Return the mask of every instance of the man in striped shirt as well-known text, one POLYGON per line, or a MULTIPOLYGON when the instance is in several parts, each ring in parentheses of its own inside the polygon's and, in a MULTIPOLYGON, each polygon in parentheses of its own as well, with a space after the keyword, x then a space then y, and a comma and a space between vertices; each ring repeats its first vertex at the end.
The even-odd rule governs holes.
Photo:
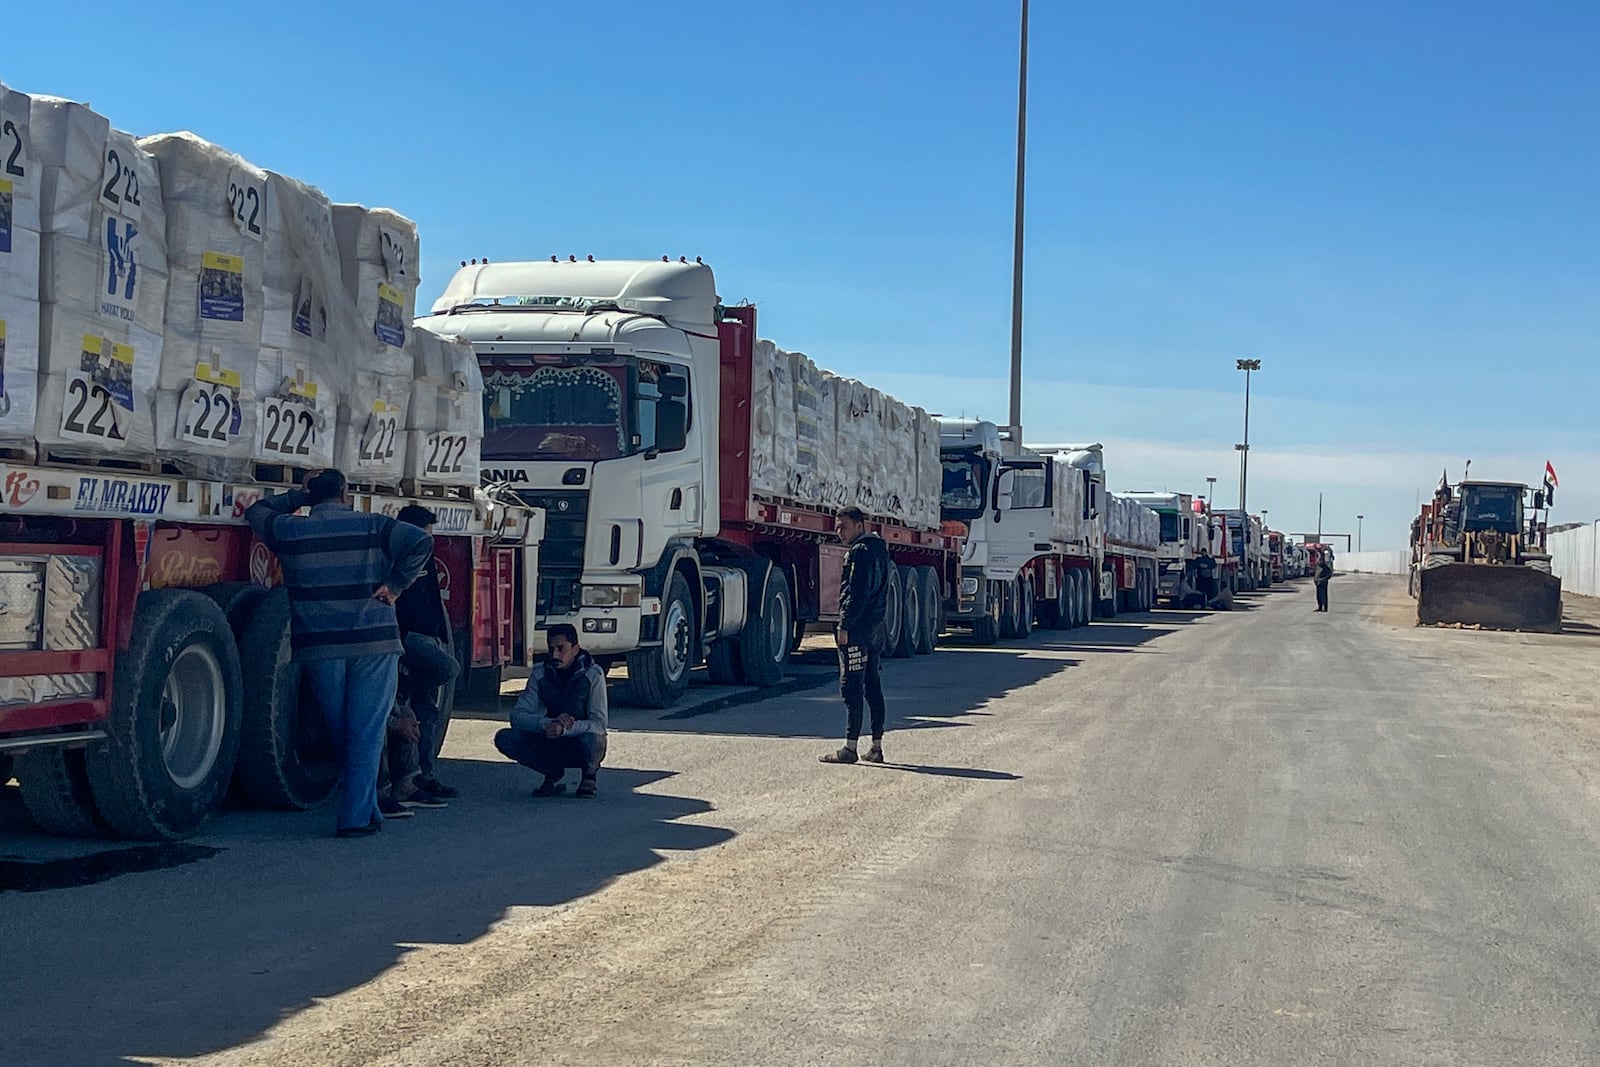
POLYGON ((294 490, 256 502, 244 516, 263 543, 279 557, 290 599, 292 648, 318 698, 341 762, 341 778, 336 829, 339 837, 365 836, 382 828, 376 784, 389 713, 395 698, 399 657, 403 650, 393 604, 396 597, 421 574, 432 552, 433 539, 426 531, 388 517, 354 512, 348 501, 346 478, 338 470, 323 470, 308 477, 303 490, 294 490), (294 514, 309 504, 309 516, 294 514))

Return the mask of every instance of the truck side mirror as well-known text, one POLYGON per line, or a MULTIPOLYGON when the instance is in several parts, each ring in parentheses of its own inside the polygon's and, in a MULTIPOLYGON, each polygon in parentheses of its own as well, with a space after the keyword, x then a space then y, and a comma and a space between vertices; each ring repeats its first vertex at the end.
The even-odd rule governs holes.
POLYGON ((993 500, 993 521, 1000 522, 1002 513, 1011 508, 1015 481, 1015 471, 1010 469, 1001 471, 996 479, 993 500))
POLYGON ((656 451, 673 452, 682 450, 686 447, 687 424, 687 407, 681 400, 665 399, 657 401, 656 412, 656 451))

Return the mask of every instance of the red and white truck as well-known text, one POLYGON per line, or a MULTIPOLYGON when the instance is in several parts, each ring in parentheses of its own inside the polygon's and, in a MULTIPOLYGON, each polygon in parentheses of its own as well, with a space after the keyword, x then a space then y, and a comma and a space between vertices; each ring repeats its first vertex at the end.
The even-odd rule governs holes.
POLYGON ((485 382, 486 414, 481 471, 485 484, 502 484, 548 516, 534 611, 536 633, 560 621, 577 626, 586 648, 603 662, 625 661, 635 699, 663 707, 685 692, 691 668, 704 661, 714 681, 775 685, 806 626, 837 621, 839 578, 845 551, 835 537, 835 516, 849 504, 864 507, 894 560, 888 624, 891 655, 931 653, 940 623, 938 610, 959 561, 959 538, 942 533, 939 517, 939 429, 931 417, 855 381, 827 374, 805 357, 758 340, 756 308, 722 304, 710 268, 698 262, 557 260, 464 265, 419 326, 473 343, 485 382))
MULTIPOLYGON (((0 464, 0 781, 16 776, 24 804, 43 828, 76 836, 108 832, 135 839, 172 839, 193 833, 236 779, 252 801, 274 808, 305 809, 325 801, 336 784, 337 767, 290 653, 288 603, 275 560, 242 520, 247 506, 280 487, 176 478, 105 469, 0 464)), ((458 657, 475 668, 492 668, 524 659, 515 612, 518 586, 535 582, 542 515, 522 507, 430 498, 419 501, 436 512, 436 556, 458 657)), ((409 498, 359 492, 352 499, 357 510, 394 515, 409 498)))

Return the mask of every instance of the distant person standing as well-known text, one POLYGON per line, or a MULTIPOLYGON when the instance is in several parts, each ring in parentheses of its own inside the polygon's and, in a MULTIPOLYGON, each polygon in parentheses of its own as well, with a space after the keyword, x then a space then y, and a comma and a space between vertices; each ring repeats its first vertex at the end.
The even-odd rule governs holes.
POLYGON ((1333 575, 1332 554, 1324 549, 1319 555, 1314 575, 1317 603, 1316 611, 1325 612, 1329 611, 1328 583, 1333 575))
POLYGON ((303 488, 256 501, 244 515, 258 537, 279 559, 290 598, 292 655, 302 665, 327 723, 340 761, 341 777, 336 827, 337 837, 363 837, 383 828, 377 786, 379 763, 384 753, 387 723, 396 692, 399 656, 403 650, 393 602, 423 571, 432 551, 432 537, 422 529, 384 516, 354 512, 348 501, 345 475, 330 468, 309 475, 303 488), (309 504, 309 516, 293 514, 309 504))
POLYGON ((885 618, 891 561, 883 539, 867 530, 867 516, 861 508, 852 506, 841 512, 838 522, 839 537, 849 547, 840 581, 840 621, 836 634, 840 663, 841 691, 847 710, 846 739, 842 748, 819 757, 823 763, 850 764, 858 762, 858 746, 865 704, 871 711, 872 746, 864 758, 873 763, 884 763, 882 744, 886 714, 880 667, 886 641, 885 618))

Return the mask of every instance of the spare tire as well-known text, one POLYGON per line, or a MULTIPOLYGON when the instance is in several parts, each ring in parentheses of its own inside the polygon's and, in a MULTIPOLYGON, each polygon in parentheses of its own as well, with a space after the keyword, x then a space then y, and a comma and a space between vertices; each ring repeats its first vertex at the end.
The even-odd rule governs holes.
POLYGON ((193 834, 218 805, 231 779, 239 746, 242 697, 240 656, 226 617, 213 600, 194 590, 165 588, 142 593, 136 602, 130 647, 117 655, 105 743, 88 747, 83 757, 95 806, 106 823, 120 836, 148 840, 173 840, 193 834))
POLYGON ((280 587, 269 592, 250 616, 240 642, 245 693, 242 734, 237 765, 238 778, 248 797, 258 805, 285 810, 308 810, 328 800, 338 783, 339 767, 334 744, 299 663, 292 657, 288 591, 280 587))

